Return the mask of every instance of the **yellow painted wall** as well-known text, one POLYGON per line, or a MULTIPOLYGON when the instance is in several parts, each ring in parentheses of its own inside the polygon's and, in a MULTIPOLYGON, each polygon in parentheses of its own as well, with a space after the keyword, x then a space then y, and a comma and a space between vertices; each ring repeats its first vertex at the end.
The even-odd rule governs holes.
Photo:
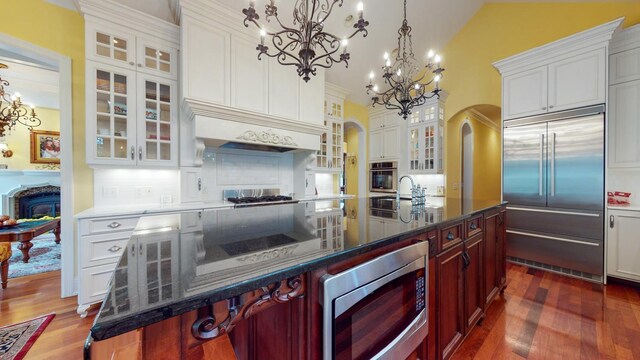
MULTIPOLYGON (((354 128, 345 132, 345 139, 347 143, 348 152, 356 155, 357 159, 357 164, 354 166, 346 165, 345 175, 347 180, 346 189, 346 193, 350 195, 363 196, 366 194, 358 194, 358 183, 359 179, 358 172, 358 167, 361 162, 366 165, 368 162, 368 145, 366 148, 367 150, 365 154, 360 154, 358 151, 359 147, 358 130, 354 128)), ((369 125, 368 110, 365 106, 346 100, 345 99, 344 108, 344 116, 345 122, 352 120, 357 120, 361 126, 363 126, 368 141, 368 131, 369 125)))
MULTIPOLYGON (((573 34, 626 15, 624 27, 640 23, 640 2, 606 3, 486 3, 453 38, 443 50, 443 63, 446 70, 441 86, 450 93, 446 105, 447 117, 451 117, 463 110, 474 105, 485 104, 501 106, 501 79, 499 73, 493 68, 492 63, 524 51, 573 34)), ((450 171, 460 167, 459 153, 460 141, 459 135, 448 121, 446 127, 445 167, 447 196, 454 196, 453 183, 459 183, 459 171, 450 171)), ((494 192, 491 188, 477 190, 475 194, 480 195, 483 191, 494 192)))
POLYGON ((74 168, 74 214, 92 206, 93 198, 93 183, 92 172, 86 164, 85 155, 85 100, 84 21, 81 14, 46 2, 42 0, 2 0, 3 9, 10 9, 11 15, 4 16, 0 24, 0 32, 50 50, 71 58, 72 64, 73 138, 74 168))
MULTIPOLYGON (((10 158, 0 158, 0 164, 7 164, 9 170, 33 170, 38 168, 42 168, 42 164, 32 164, 30 161, 30 140, 31 138, 29 129, 19 124, 10 132, 5 134, 5 142, 14 155, 10 158)), ((36 115, 42 120, 42 125, 33 130, 48 131, 59 131, 60 127, 59 115, 59 111, 56 109, 36 108, 36 115)))
MULTIPOLYGON (((479 199, 499 199, 501 194, 501 166, 500 162, 501 140, 501 133, 496 129, 489 127, 470 115, 460 112, 452 117, 448 122, 449 139, 455 137, 459 145, 462 136, 460 131, 466 119, 472 128, 474 148, 473 158, 474 166, 473 189, 473 197, 479 199)), ((449 168, 446 176, 455 175, 457 179, 460 179, 460 161, 461 155, 460 153, 461 147, 450 148, 449 158, 457 159, 455 167, 449 168)), ((446 189, 446 197, 461 198, 461 190, 459 186, 455 190, 451 187, 446 189)))

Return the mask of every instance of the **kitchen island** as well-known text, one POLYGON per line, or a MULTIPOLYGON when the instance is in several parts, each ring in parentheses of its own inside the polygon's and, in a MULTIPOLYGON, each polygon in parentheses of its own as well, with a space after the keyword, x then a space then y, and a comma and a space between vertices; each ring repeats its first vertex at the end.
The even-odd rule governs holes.
POLYGON ((428 243, 427 300, 429 336, 413 353, 421 359, 447 358, 484 313, 485 306, 504 286, 503 204, 499 201, 475 201, 447 200, 444 207, 413 206, 409 200, 383 207, 379 199, 355 198, 257 207, 192 211, 176 214, 156 229, 134 232, 118 264, 105 299, 87 341, 85 354, 86 358, 158 358, 319 359, 323 357, 321 286, 322 276, 336 274, 417 243, 428 243))

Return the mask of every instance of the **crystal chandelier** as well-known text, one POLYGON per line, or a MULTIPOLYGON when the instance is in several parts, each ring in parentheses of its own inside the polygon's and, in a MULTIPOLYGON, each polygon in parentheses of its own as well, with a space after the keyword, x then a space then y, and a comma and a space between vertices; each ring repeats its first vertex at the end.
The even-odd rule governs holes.
POLYGON ((377 85, 373 83, 375 75, 372 71, 369 76, 370 82, 366 87, 368 95, 373 92, 372 105, 382 105, 391 110, 398 110, 400 115, 406 120, 413 107, 422 105, 429 99, 435 96, 439 96, 440 90, 439 85, 444 69, 440 67, 441 57, 430 50, 428 54, 429 61, 422 73, 419 62, 415 59, 412 48, 411 32, 412 28, 408 25, 406 0, 404 0, 404 19, 399 31, 397 54, 393 65, 388 53, 384 54, 385 63, 382 68, 384 81, 390 88, 384 91, 380 91, 377 85), (426 88, 433 83, 433 89, 429 92, 426 88))
MULTIPOLYGON (((5 91, 5 86, 9 86, 9 82, 0 77, 0 137, 4 136, 6 131, 10 131, 19 123, 29 128, 30 132, 35 127, 41 126, 41 120, 37 117, 33 104, 28 108, 22 103, 20 94, 16 93, 12 95, 5 91)), ((0 69, 7 69, 8 66, 0 63, 0 69)))
POLYGON ((249 0, 249 9, 242 9, 245 15, 244 24, 247 28, 252 21, 260 30, 261 42, 257 47, 259 60, 263 54, 276 58, 280 64, 296 66, 298 75, 308 82, 310 78, 310 74, 315 76, 317 67, 328 68, 334 64, 344 62, 347 68, 350 55, 347 51, 348 40, 352 38, 359 33, 363 33, 363 37, 367 36, 368 32, 366 28, 370 23, 363 18, 363 5, 360 1, 357 8, 359 19, 353 26, 355 30, 351 35, 341 38, 324 31, 324 25, 336 4, 341 7, 344 0, 296 0, 293 10, 293 27, 286 27, 280 20, 274 0, 265 6, 265 18, 268 23, 274 17, 275 23, 283 29, 270 33, 257 22, 260 18, 255 9, 255 0, 249 0), (269 46, 265 45, 265 37, 270 36, 269 45, 273 45, 275 51, 269 53, 269 46), (339 55, 333 56, 339 51, 342 46, 342 51, 339 55))

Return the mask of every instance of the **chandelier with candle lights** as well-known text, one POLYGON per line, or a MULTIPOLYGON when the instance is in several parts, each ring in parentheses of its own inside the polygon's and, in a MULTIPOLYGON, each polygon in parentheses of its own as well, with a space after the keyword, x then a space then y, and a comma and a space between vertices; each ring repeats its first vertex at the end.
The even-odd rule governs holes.
POLYGON ((271 17, 275 19, 274 25, 279 25, 283 29, 271 32, 257 22, 260 18, 255 9, 255 0, 249 0, 249 9, 242 9, 245 15, 244 24, 248 28, 248 22, 254 23, 260 30, 261 42, 257 47, 259 60, 263 54, 275 58, 280 64, 296 66, 298 75, 308 82, 311 75, 316 75, 317 67, 329 68, 335 63, 344 62, 347 68, 350 55, 347 50, 348 40, 361 32, 365 38, 369 32, 365 29, 370 23, 363 18, 363 3, 359 2, 357 8, 359 17, 352 27, 356 29, 352 34, 341 38, 324 31, 324 26, 335 5, 342 6, 344 0, 296 0, 293 10, 293 27, 285 26, 278 16, 278 10, 274 0, 270 1, 265 7, 265 20, 271 23, 271 17), (269 36, 268 45, 265 45, 265 39, 269 36), (270 51, 270 46, 274 47, 275 51, 270 51), (335 55, 340 51, 342 47, 342 53, 335 55))
MULTIPOLYGON (((9 86, 9 82, 0 77, 0 137, 4 136, 6 131, 12 130, 18 123, 25 126, 31 131, 32 129, 41 125, 41 121, 37 116, 32 104, 28 108, 22 103, 20 94, 16 93, 12 95, 5 90, 5 86, 9 86)), ((0 63, 0 69, 7 69, 8 66, 0 63)))
POLYGON ((372 102, 373 107, 377 104, 382 105, 391 110, 399 110, 398 114, 406 120, 413 107, 422 105, 429 99, 435 96, 439 97, 440 90, 439 86, 444 70, 440 65, 441 57, 430 50, 428 54, 428 63, 423 70, 414 56, 412 48, 411 32, 412 28, 408 25, 406 0, 404 0, 404 19, 398 31, 398 46, 395 61, 392 65, 388 52, 384 54, 385 63, 382 68, 383 72, 382 77, 390 89, 379 91, 378 85, 374 84, 375 73, 371 72, 369 76, 370 80, 366 87, 368 95, 373 93, 372 102), (432 90, 426 89, 433 84, 432 90))

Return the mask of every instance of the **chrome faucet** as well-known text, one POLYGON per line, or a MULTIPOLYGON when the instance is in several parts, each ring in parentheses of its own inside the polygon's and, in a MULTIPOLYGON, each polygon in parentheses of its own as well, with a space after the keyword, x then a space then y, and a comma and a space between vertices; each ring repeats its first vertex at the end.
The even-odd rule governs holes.
POLYGON ((399 208, 400 200, 400 191, 399 189, 403 179, 406 178, 410 179, 411 185, 412 201, 413 201, 415 194, 416 189, 414 181, 412 177, 408 175, 403 175, 398 181, 398 191, 396 195, 396 199, 397 205, 399 208))

